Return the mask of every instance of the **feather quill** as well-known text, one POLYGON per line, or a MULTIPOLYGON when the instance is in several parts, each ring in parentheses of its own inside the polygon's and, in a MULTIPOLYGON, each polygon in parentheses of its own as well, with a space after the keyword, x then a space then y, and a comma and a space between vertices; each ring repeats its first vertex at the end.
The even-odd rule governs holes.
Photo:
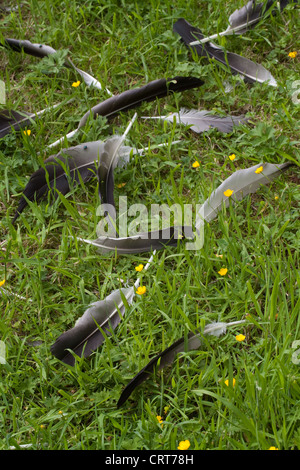
POLYGON ((199 44, 192 46, 190 45, 196 38, 198 42, 204 38, 204 36, 199 28, 194 27, 183 18, 181 18, 173 25, 173 30, 180 35, 185 45, 193 50, 201 57, 213 58, 231 69, 233 73, 243 74, 251 83, 256 81, 260 83, 268 82, 269 85, 274 86, 278 86, 276 81, 269 71, 266 70, 263 66, 243 57, 231 52, 224 52, 222 48, 211 42, 207 42, 206 44, 199 44))
MULTIPOLYGON (((135 295, 135 290, 139 287, 140 279, 138 278, 133 287, 123 288, 115 290, 104 299, 93 303, 76 322, 74 327, 60 335, 50 349, 54 356, 70 366, 74 366, 75 362, 74 355, 87 357, 102 345, 105 339, 104 335, 111 336, 111 330, 115 330, 124 315, 127 305, 131 305, 135 295)), ((145 272, 149 267, 155 254, 155 250, 144 268, 145 272)))
POLYGON ((209 222, 215 218, 225 204, 227 208, 230 200, 235 201, 239 201, 249 194, 254 193, 259 189, 261 185, 267 185, 283 172, 293 165, 290 161, 279 165, 268 163, 264 163, 258 164, 246 169, 238 170, 228 177, 211 195, 203 204, 197 214, 197 220, 195 225, 198 230, 203 221, 209 222), (228 190, 234 191, 230 197, 229 197, 224 194, 228 190), (257 170, 262 168, 261 172, 256 173, 257 170))
POLYGON ((232 131, 233 127, 243 123, 246 123, 247 121, 244 116, 225 116, 225 117, 217 115, 205 110, 200 111, 192 109, 192 110, 183 108, 177 113, 171 113, 165 116, 151 117, 141 117, 144 119, 161 119, 166 120, 172 122, 174 121, 179 124, 180 123, 190 127, 191 130, 197 133, 200 133, 208 130, 211 128, 216 128, 221 132, 228 133, 232 131))
MULTIPOLYGON (((198 41, 193 41, 189 44, 192 46, 200 44, 203 44, 219 37, 236 34, 243 34, 256 25, 260 20, 264 18, 267 12, 272 8, 272 12, 277 12, 272 7, 277 5, 277 1, 272 0, 268 0, 266 3, 262 2, 258 3, 257 4, 255 0, 251 0, 241 8, 234 11, 229 17, 229 25, 226 30, 221 32, 202 39, 198 41)), ((289 3, 297 3, 297 0, 290 1, 288 0, 280 1, 280 8, 281 12, 289 3)))
MULTIPOLYGON (((6 38, 4 41, 4 45, 8 47, 17 52, 25 51, 23 52, 38 58, 43 58, 58 52, 50 46, 42 44, 31 43, 30 41, 26 40, 18 40, 11 38, 6 38)), ((64 64, 67 68, 73 68, 83 79, 87 86, 93 86, 98 89, 102 90, 102 86, 100 82, 86 72, 76 67, 70 59, 67 59, 64 64)), ((111 95, 112 93, 106 88, 107 93, 111 95)))
POLYGON ((119 94, 113 96, 91 108, 91 110, 84 114, 79 123, 78 128, 51 144, 52 147, 62 142, 65 138, 68 139, 76 134, 86 123, 91 115, 94 119, 99 115, 106 117, 108 119, 112 119, 121 112, 124 112, 139 106, 144 102, 154 101, 155 99, 164 97, 175 92, 180 92, 201 86, 204 82, 198 78, 190 77, 182 77, 178 76, 172 79, 160 79, 152 81, 141 87, 127 90, 119 94))
MULTIPOLYGON (((197 332, 197 333, 190 332, 187 337, 183 337, 164 350, 164 351, 155 356, 128 384, 123 391, 118 401, 117 406, 118 408, 122 406, 137 386, 144 382, 156 370, 160 370, 166 366, 173 363, 178 353, 198 349, 202 344, 201 333, 197 332)), ((222 322, 211 323, 204 328, 203 335, 210 335, 219 336, 226 333, 228 327, 246 322, 243 320, 228 323, 222 322)))

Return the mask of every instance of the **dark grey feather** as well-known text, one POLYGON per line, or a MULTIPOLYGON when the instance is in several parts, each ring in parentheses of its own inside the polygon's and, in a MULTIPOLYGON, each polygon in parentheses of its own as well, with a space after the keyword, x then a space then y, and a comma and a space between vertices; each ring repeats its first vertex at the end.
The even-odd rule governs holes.
POLYGON ((71 366, 75 365, 75 359, 74 354, 80 357, 87 357, 100 346, 102 345, 105 339, 105 335, 110 336, 112 331, 116 328, 125 312, 126 306, 131 304, 135 294, 134 287, 117 289, 107 296, 104 300, 98 301, 92 304, 77 321, 74 327, 60 335, 51 347, 51 351, 54 356, 63 362, 71 366))
POLYGON ((201 57, 212 58, 230 68, 232 72, 244 75, 248 81, 261 83, 266 82, 272 86, 277 86, 276 81, 269 71, 266 70, 263 66, 243 57, 231 52, 224 52, 222 48, 211 42, 203 44, 192 45, 194 40, 199 41, 205 38, 200 29, 197 28, 188 23, 184 18, 180 18, 173 26, 173 30, 181 36, 182 40, 187 47, 193 50, 201 57))

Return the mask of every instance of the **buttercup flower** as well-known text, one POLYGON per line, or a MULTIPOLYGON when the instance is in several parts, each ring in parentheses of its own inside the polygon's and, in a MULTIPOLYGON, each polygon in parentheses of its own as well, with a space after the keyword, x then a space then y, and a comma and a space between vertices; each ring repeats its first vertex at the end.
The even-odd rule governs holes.
POLYGON ((258 167, 255 171, 256 174, 260 174, 263 170, 263 166, 259 166, 261 167, 258 167))
POLYGON ((140 295, 141 295, 145 294, 146 290, 146 286, 139 286, 137 289, 136 293, 140 295))
POLYGON ((279 449, 274 446, 272 446, 267 450, 277 450, 279 449))
POLYGON ((291 58, 295 58, 297 55, 297 51, 293 51, 291 52, 287 55, 291 58))
POLYGON ((135 269, 137 272, 141 272, 143 270, 144 266, 143 264, 139 264, 139 265, 135 267, 135 269))
POLYGON ((161 425, 163 428, 163 421, 162 417, 158 415, 157 417, 156 415, 156 417, 158 421, 161 425))
POLYGON ((240 342, 241 342, 245 340, 245 336, 242 334, 240 334, 236 336, 236 340, 240 342))
POLYGON ((275 196, 275 198, 273 199, 278 200, 279 198, 279 196, 275 196))
MULTIPOLYGON (((232 385, 234 388, 236 381, 236 380, 234 377, 232 380, 232 385)), ((227 380, 229 379, 225 380, 225 382, 224 382, 226 386, 229 386, 229 380, 227 380)))
POLYGON ((233 193, 234 191, 230 189, 226 189, 228 190, 224 191, 224 195, 227 197, 230 197, 233 193))
POLYGON ((179 444, 178 449, 181 450, 187 450, 190 446, 190 441, 188 440, 183 440, 185 441, 180 441, 179 444))
POLYGON ((5 279, 1 281, 0 282, 0 287, 2 287, 5 283, 5 279))
POLYGON ((77 82, 73 82, 72 84, 72 88, 73 87, 75 88, 79 86, 81 82, 80 81, 79 79, 77 82))
POLYGON ((192 165, 193 168, 198 168, 200 165, 201 164, 197 161, 195 161, 192 165))
POLYGON ((220 276, 225 276, 227 274, 228 270, 227 268, 221 268, 218 272, 218 274, 222 275, 220 276))
POLYGON ((230 154, 228 158, 232 161, 234 161, 236 157, 236 155, 235 154, 231 154, 231 156, 230 154))
POLYGON ((31 135, 31 131, 29 128, 28 130, 24 130, 23 132, 25 136, 26 135, 30 136, 31 135))
POLYGON ((124 187, 126 184, 124 181, 123 183, 117 184, 117 187, 120 188, 124 187))

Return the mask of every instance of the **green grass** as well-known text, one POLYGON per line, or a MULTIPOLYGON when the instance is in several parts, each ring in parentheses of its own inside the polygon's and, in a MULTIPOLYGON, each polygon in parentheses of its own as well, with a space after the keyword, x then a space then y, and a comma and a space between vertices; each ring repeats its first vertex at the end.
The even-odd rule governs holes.
MULTIPOLYGON (((102 299, 121 285, 120 277, 132 284, 136 278, 135 266, 148 260, 149 254, 130 256, 99 255, 92 246, 80 244, 75 237, 95 238, 99 200, 96 179, 52 203, 50 199, 26 208, 15 228, 10 222, 29 177, 52 152, 45 149, 49 144, 76 127, 80 118, 90 107, 107 98, 106 92, 87 88, 83 82, 77 89, 70 85, 80 77, 57 61, 55 74, 47 61, 1 49, 0 77, 6 84, 7 106, 36 112, 50 105, 74 99, 39 119, 31 127, 31 136, 16 131, 0 140, 1 279, 6 279, 5 290, 27 298, 1 295, 0 339, 6 344, 6 364, 0 364, 0 449, 31 443, 33 449, 176 450, 181 440, 190 439, 191 450, 206 449, 300 449, 300 402, 299 365, 295 359, 295 341, 300 339, 299 262, 299 167, 294 166, 272 183, 220 214, 205 230, 205 243, 200 252, 186 251, 184 244, 158 252, 147 272, 140 274, 148 292, 134 300, 117 329, 89 359, 77 361, 75 368, 68 368, 51 355, 50 346, 62 332, 71 327, 92 301, 102 299), (208 337, 201 349, 182 354, 172 366, 151 377, 136 390, 121 409, 116 409, 116 402, 127 383, 154 356, 190 330, 213 321, 233 321, 246 318, 248 322, 218 338, 208 337), (234 337, 241 332, 247 338, 240 344, 234 337), (229 270, 223 278, 217 273, 223 266, 229 270), (234 387, 225 385, 225 380, 236 380, 234 387), (163 416, 163 428, 158 422, 156 415, 163 416)), ((193 60, 172 30, 173 23, 182 16, 209 35, 227 28, 228 15, 245 1, 138 2, 66 1, 27 1, 15 13, 0 14, 1 37, 12 37, 50 45, 58 50, 69 50, 76 66, 92 74, 115 94, 158 78, 192 74, 203 78, 205 84, 199 88, 144 105, 137 110, 139 116, 163 114, 183 106, 235 114, 247 113, 253 123, 226 135, 213 131, 197 135, 178 125, 137 119, 129 135, 129 144, 139 148, 180 139, 181 143, 133 157, 126 168, 116 170, 115 183, 127 183, 114 196, 127 195, 129 204, 201 204, 226 177, 235 171, 262 162, 299 162, 299 105, 292 100, 294 82, 299 79, 299 15, 289 6, 282 15, 267 21, 242 36, 223 38, 221 43, 230 50, 263 64, 276 78, 279 87, 245 84, 216 65, 199 59, 193 60), (223 84, 226 79, 235 86, 230 93, 225 93, 223 84), (298 50, 296 59, 289 59, 288 52, 298 50), (202 164, 196 170, 191 167, 196 158, 202 164), (227 157, 236 153, 233 163, 227 157)), ((134 110, 107 122, 101 118, 90 122, 68 145, 105 138, 114 133, 123 133, 134 110)))

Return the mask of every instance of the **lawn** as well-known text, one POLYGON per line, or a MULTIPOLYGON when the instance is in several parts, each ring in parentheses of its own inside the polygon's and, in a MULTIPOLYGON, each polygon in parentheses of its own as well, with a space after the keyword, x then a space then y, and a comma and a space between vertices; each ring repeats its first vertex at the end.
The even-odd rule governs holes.
POLYGON ((247 81, 224 65, 189 52, 172 27, 180 17, 202 30, 205 36, 226 30, 231 12, 247 3, 243 0, 126 2, 122 0, 44 1, 29 0, 25 2, 2 2, 0 6, 17 6, 12 11, 0 10, 0 45, 9 37, 53 47, 58 53, 42 59, 0 46, 0 79, 5 85, 5 103, 2 83, 2 108, 35 113, 50 106, 49 111, 0 139, 0 201, 1 227, 0 304, 0 450, 27 446, 34 450, 177 450, 181 441, 189 440, 189 450, 300 450, 300 351, 299 244, 300 227, 299 154, 300 80, 299 6, 288 5, 281 13, 264 19, 244 34, 219 37, 214 42, 228 50, 264 66, 276 80, 277 85, 247 81), (128 208, 138 203, 149 210, 155 205, 191 207, 194 225, 197 205, 201 205, 232 173, 258 165, 293 163, 285 172, 235 203, 222 207, 216 217, 204 226, 204 243, 200 250, 188 250, 184 240, 155 252, 147 270, 136 271, 137 265, 146 265, 152 253, 99 253, 96 247, 81 240, 97 239, 100 200, 96 175, 85 184, 82 180, 54 200, 49 192, 43 200, 30 202, 13 225, 12 220, 29 177, 42 166, 45 159, 65 148, 122 135, 136 111, 137 115, 124 143, 135 149, 144 149, 142 154, 131 153, 128 165, 114 169, 114 196, 118 213, 121 196, 126 196, 128 208), (74 326, 91 303, 104 299, 115 290, 134 284, 138 278, 146 290, 142 295, 136 294, 117 327, 105 335, 104 343, 87 358, 76 357, 75 366, 66 365, 52 354, 51 347, 61 334, 74 326), (154 80, 178 76, 201 78, 204 85, 143 103, 110 119, 92 116, 76 134, 50 149, 50 145, 76 129, 82 116, 94 106, 114 95, 143 86, 154 80), (202 346, 176 355, 175 360, 140 384, 121 407, 116 405, 124 388, 151 359, 191 331, 202 331, 202 346), (166 116, 183 108, 205 110, 224 116, 246 116, 249 122, 234 127, 228 134, 213 128, 198 134, 180 123, 142 117, 166 116), (245 320, 218 337, 203 335, 205 326, 213 322, 232 322, 245 320), (103 89, 87 86, 78 71, 64 65, 67 55, 77 67, 99 80, 103 89))

